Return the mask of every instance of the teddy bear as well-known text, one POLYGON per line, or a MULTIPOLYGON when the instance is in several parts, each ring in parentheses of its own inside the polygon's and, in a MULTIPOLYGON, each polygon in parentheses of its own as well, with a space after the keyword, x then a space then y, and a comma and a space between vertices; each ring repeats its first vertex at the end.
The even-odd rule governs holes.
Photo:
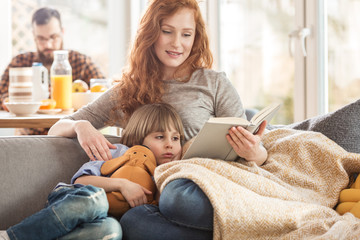
MULTIPOLYGON (((157 189, 155 183, 152 178, 156 167, 156 160, 154 155, 150 149, 145 146, 137 145, 130 148, 121 156, 107 161, 102 165, 101 170, 102 175, 110 176, 112 178, 123 178, 127 179, 144 187, 153 193, 152 195, 147 195, 147 204, 156 204, 154 197, 157 189)), ((109 209, 108 213, 115 217, 121 217, 126 211, 130 209, 130 206, 120 192, 108 192, 107 197, 109 204, 109 209)))
POLYGON ((347 212, 348 212, 352 213, 355 217, 360 218, 360 178, 358 175, 355 181, 351 186, 350 188, 344 189, 340 192, 339 203, 336 208, 336 211, 341 215, 347 212))

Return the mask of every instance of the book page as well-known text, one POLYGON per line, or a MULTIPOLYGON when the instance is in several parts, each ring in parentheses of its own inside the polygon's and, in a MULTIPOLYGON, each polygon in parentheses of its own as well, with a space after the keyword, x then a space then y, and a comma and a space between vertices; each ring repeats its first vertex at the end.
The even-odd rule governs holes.
POLYGON ((229 124, 233 124, 233 126, 239 126, 237 125, 244 126, 249 125, 250 123, 249 121, 243 118, 231 117, 213 117, 208 120, 208 122, 213 123, 229 124))
POLYGON ((261 111, 254 115, 250 122, 253 123, 246 129, 253 133, 256 133, 261 123, 265 120, 267 121, 267 124, 269 124, 273 117, 279 109, 281 106, 281 104, 275 103, 276 104, 272 104, 265 108, 261 110, 261 111))
POLYGON ((256 114, 255 114, 251 120, 251 121, 254 125, 258 125, 259 124, 263 121, 265 120, 269 120, 268 123, 272 118, 272 117, 277 111, 280 108, 281 104, 275 103, 276 104, 272 104, 263 109, 256 114), (268 118, 268 114, 270 117, 271 115, 270 120, 266 118, 268 118), (273 112, 275 113, 273 114, 269 114, 273 112))

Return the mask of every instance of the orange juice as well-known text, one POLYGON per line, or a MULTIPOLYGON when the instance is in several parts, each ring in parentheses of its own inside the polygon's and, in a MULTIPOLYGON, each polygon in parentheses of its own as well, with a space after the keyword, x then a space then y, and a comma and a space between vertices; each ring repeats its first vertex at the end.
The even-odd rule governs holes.
POLYGON ((71 109, 72 107, 72 76, 70 75, 53 75, 55 76, 51 76, 51 98, 55 100, 56 102, 56 108, 67 109, 71 109))

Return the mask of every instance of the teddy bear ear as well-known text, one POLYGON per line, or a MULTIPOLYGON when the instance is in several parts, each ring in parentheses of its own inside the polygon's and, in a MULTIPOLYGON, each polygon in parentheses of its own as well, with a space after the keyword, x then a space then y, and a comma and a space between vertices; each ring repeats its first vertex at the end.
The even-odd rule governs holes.
POLYGON ((110 174, 114 172, 119 168, 125 164, 125 163, 129 161, 130 158, 129 155, 123 155, 123 156, 109 160, 104 162, 101 168, 101 174, 106 175, 110 174))

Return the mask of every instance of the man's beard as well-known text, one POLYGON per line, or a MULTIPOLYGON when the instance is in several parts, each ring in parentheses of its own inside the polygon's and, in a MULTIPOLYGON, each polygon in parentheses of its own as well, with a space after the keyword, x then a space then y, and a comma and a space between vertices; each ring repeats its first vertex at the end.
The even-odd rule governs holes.
POLYGON ((39 58, 42 63, 46 66, 46 65, 50 65, 52 64, 54 59, 54 55, 53 52, 57 50, 61 50, 63 46, 63 44, 61 44, 60 49, 44 49, 43 51, 39 51, 38 49, 39 58), (49 53, 45 54, 44 53, 45 51, 49 53))
POLYGON ((42 52, 38 51, 40 61, 44 64, 42 65, 51 65, 53 61, 53 54, 46 54, 46 55, 42 52))

